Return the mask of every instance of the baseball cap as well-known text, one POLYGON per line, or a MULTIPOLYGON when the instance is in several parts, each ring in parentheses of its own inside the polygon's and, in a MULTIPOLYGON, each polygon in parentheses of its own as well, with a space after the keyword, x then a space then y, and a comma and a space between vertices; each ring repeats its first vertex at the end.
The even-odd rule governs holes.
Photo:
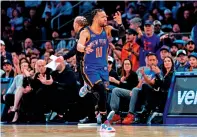
POLYGON ((148 52, 146 55, 146 57, 153 55, 156 56, 156 54, 152 52, 148 52))
POLYGON ((110 56, 108 56, 108 61, 112 62, 113 64, 114 59, 110 56))
POLYGON ((178 50, 177 52, 177 56, 182 55, 180 54, 187 55, 186 51, 184 50, 178 50))
POLYGON ((184 46, 185 45, 185 41, 183 40, 176 40, 172 43, 176 44, 180 44, 184 46))
POLYGON ((162 25, 160 21, 156 20, 153 22, 153 25, 160 25, 161 26, 162 25))
POLYGON ((3 63, 3 65, 8 64, 12 65, 11 61, 7 59, 5 59, 3 63))
POLYGON ((160 48, 160 51, 165 50, 167 50, 169 53, 170 49, 168 46, 164 45, 160 48))
POLYGON ((138 33, 133 29, 127 29, 126 32, 128 34, 132 34, 137 35, 138 33))
POLYGON ((192 52, 188 57, 190 58, 191 57, 195 57, 197 60, 197 53, 196 52, 192 52))
POLYGON ((144 24, 145 25, 153 25, 153 22, 149 20, 146 20, 144 24))
POLYGON ((187 41, 185 45, 191 44, 189 43, 195 44, 194 41, 190 40, 188 41, 187 41))
POLYGON ((0 40, 0 44, 5 45, 4 41, 2 40, 0 40))

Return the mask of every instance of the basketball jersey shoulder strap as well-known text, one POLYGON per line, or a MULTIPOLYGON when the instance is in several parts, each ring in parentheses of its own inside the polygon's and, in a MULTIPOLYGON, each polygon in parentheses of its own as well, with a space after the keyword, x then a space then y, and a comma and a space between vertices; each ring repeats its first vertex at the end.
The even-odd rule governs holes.
POLYGON ((88 34, 88 36, 86 40, 86 44, 90 39, 90 30, 87 26, 85 29, 84 27, 84 32, 85 30, 88 34))

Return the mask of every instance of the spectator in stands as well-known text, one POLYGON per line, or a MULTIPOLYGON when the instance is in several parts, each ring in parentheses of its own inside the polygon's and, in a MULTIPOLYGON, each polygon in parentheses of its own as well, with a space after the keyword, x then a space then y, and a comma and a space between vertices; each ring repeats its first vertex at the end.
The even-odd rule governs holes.
POLYGON ((177 53, 177 60, 178 62, 175 67, 177 72, 182 72, 186 71, 186 70, 189 66, 187 54, 185 50, 178 50, 177 53))
POLYGON ((54 54, 54 49, 52 45, 51 41, 47 41, 45 44, 44 49, 41 50, 40 55, 43 56, 45 52, 49 52, 51 54, 49 55, 54 54))
MULTIPOLYGON (((109 76, 115 78, 117 80, 119 80, 119 77, 116 71, 112 68, 114 61, 114 59, 110 56, 108 56, 108 66, 109 76)), ((111 81, 109 85, 112 85, 110 86, 111 88, 109 89, 113 90, 111 89, 116 86, 117 88, 118 84, 112 82, 111 81)))
POLYGON ((187 51, 187 55, 189 55, 196 50, 195 47, 195 43, 191 40, 189 40, 186 44, 185 46, 187 51))
POLYGON ((145 64, 145 60, 144 60, 147 53, 150 52, 156 53, 157 51, 160 48, 160 44, 159 46, 160 41, 159 37, 155 34, 154 33, 154 27, 152 22, 148 20, 146 22, 145 20, 144 28, 144 32, 143 34, 141 30, 139 27, 137 31, 138 33, 138 38, 137 42, 140 46, 140 53, 139 60, 140 66, 144 66, 145 64))
POLYGON ((173 25, 172 32, 174 34, 172 34, 175 39, 180 40, 182 38, 182 34, 178 34, 181 33, 180 28, 178 23, 176 23, 173 25))
POLYGON ((39 59, 34 57, 30 59, 30 64, 31 68, 35 74, 35 71, 36 73, 35 68, 36 62, 39 61, 37 60, 39 59))
POLYGON ((179 23, 181 31, 182 32, 191 32, 192 28, 193 25, 194 27, 194 21, 190 12, 188 9, 185 9, 183 15, 183 17, 179 19, 179 23))
POLYGON ((134 18, 130 20, 130 24, 129 28, 131 29, 138 30, 136 29, 142 25, 142 21, 141 18, 137 17, 134 18))
POLYGON ((22 87, 23 81, 23 79, 26 75, 28 71, 30 65, 26 62, 24 62, 20 64, 21 74, 20 74, 15 77, 14 78, 12 85, 10 86, 6 94, 6 95, 3 96, 3 101, 4 99, 5 103, 8 107, 10 107, 9 111, 8 110, 9 116, 10 114, 13 119, 12 120, 12 122, 17 122, 18 118, 18 111, 20 103, 21 98, 23 93, 22 87), (14 107, 11 107, 9 106, 13 106, 14 107))
POLYGON ((50 58, 51 54, 49 52, 45 52, 44 55, 44 60, 45 60, 47 64, 52 60, 50 58))
MULTIPOLYGON (((146 105, 145 100, 147 91, 153 90, 153 86, 155 82, 155 73, 152 69, 153 67, 157 67, 158 61, 157 57, 155 53, 150 52, 148 53, 147 54, 145 59, 146 65, 147 66, 140 67, 137 71, 139 81, 138 85, 134 88, 133 87, 131 94, 132 92, 131 100, 132 104, 130 105, 131 111, 134 114, 130 117, 130 121, 134 122, 134 118, 135 110, 141 108, 139 109, 143 108, 142 111, 142 115, 146 114, 147 112, 145 111, 146 109, 146 105)), ((143 116, 142 117, 146 119, 147 117, 147 115, 143 116)), ((149 114, 151 112, 149 111, 148 111, 149 114)))
POLYGON ((66 48, 66 49, 70 50, 75 46, 76 42, 75 38, 74 40, 75 36, 75 31, 73 30, 71 30, 71 38, 70 36, 71 40, 69 40, 67 45, 66 48))
POLYGON ((3 65, 3 69, 5 73, 0 77, 3 78, 14 78, 15 75, 13 69, 12 70, 12 65, 11 61, 7 60, 4 60, 3 65))
MULTIPOLYGON (((49 83, 48 83, 49 85, 53 84, 55 90, 53 90, 53 96, 51 100, 55 100, 54 101, 52 104, 52 110, 55 112, 57 112, 57 119, 59 119, 63 120, 64 114, 66 111, 69 103, 76 101, 78 97, 78 90, 77 81, 74 73, 68 65, 65 65, 63 58, 62 58, 59 65, 57 67, 56 71, 52 73, 52 76, 49 83)), ((40 77, 40 81, 43 83, 47 82, 46 81, 46 78, 42 77, 40 77)))
POLYGON ((57 40, 59 39, 59 35, 58 31, 54 30, 52 33, 52 42, 55 52, 57 52, 62 49, 65 48, 66 48, 66 42, 63 40, 57 40))
POLYGON ((28 38, 25 40, 25 42, 24 46, 26 55, 30 56, 32 53, 37 55, 39 58, 40 51, 38 49, 37 50, 33 44, 32 39, 28 38))
POLYGON ((131 6, 129 7, 128 8, 125 12, 125 13, 122 14, 122 19, 127 21, 128 23, 129 21, 130 20, 135 17, 134 11, 135 13, 134 9, 135 11, 134 7, 131 6))
POLYGON ((172 16, 172 13, 170 9, 165 9, 164 14, 164 20, 162 22, 162 29, 164 29, 168 31, 172 29, 172 27, 175 22, 172 16))
POLYGON ((197 53, 195 52, 193 52, 188 56, 189 60, 189 65, 190 65, 188 69, 190 71, 197 71, 197 53))
POLYGON ((170 48, 170 53, 172 58, 175 64, 176 60, 176 54, 178 50, 178 45, 176 43, 172 43, 171 47, 170 48))
POLYGON ((6 46, 3 40, 0 40, 0 49, 1 55, 1 59, 2 63, 1 61, 2 64, 4 59, 8 59, 8 60, 12 61, 12 57, 10 53, 8 52, 6 52, 5 47, 6 46))
POLYGON ((20 14, 19 10, 15 9, 12 11, 13 18, 8 22, 11 24, 11 28, 14 33, 14 35, 15 39, 20 40, 22 40, 22 36, 23 24, 23 17, 20 16, 20 14))
POLYGON ((33 89, 34 94, 35 94, 34 98, 35 100, 31 102, 34 102, 35 109, 34 107, 35 117, 39 118, 36 120, 44 120, 44 114, 45 110, 49 110, 52 109, 51 104, 53 104, 53 102, 51 102, 51 98, 52 99, 54 95, 53 90, 54 90, 52 86, 48 84, 52 84, 49 82, 53 79, 50 76, 51 69, 45 67, 46 65, 46 61, 39 59, 36 63, 36 68, 37 72, 36 72, 35 76, 30 84, 32 89, 33 89), (46 80, 44 82, 42 81, 45 76, 46 80))
POLYGON ((170 56, 170 48, 168 46, 164 45, 160 48, 160 56, 161 60, 159 60, 159 67, 162 63, 163 65, 164 58, 168 56, 170 56))
POLYGON ((173 61, 171 57, 168 56, 164 58, 164 61, 160 70, 158 67, 152 67, 152 69, 155 73, 156 74, 154 86, 154 90, 147 91, 146 97, 149 107, 153 112, 156 111, 158 111, 162 113, 164 112, 164 108, 166 103, 169 87, 170 88, 172 78, 174 71, 174 65, 173 61), (158 109, 156 110, 156 107, 158 107, 158 109))
POLYGON ((140 46, 136 43, 136 39, 137 33, 136 31, 132 29, 128 29, 128 31, 126 33, 126 41, 127 43, 123 46, 121 54, 121 59, 122 61, 126 59, 130 59, 132 63, 132 70, 135 71, 139 68, 139 54, 140 46))
POLYGON ((79 7, 79 13, 82 15, 93 10, 94 4, 97 2, 95 1, 84 1, 79 7))
POLYGON ((52 20, 51 12, 47 11, 44 13, 46 14, 44 19, 43 17, 41 24, 42 36, 42 40, 48 40, 52 38, 51 33, 52 33, 51 24, 51 18, 52 20))
POLYGON ((195 43, 195 47, 197 50, 197 16, 196 18, 196 24, 192 29, 191 34, 191 38, 194 42, 195 43))
MULTIPOLYGON (((132 96, 131 90, 135 87, 136 87, 138 83, 138 79, 137 74, 133 71, 132 70, 132 63, 129 59, 125 59, 123 62, 122 71, 122 76, 120 80, 120 81, 116 79, 113 77, 109 77, 109 81, 118 85, 120 87, 118 88, 114 88, 112 91, 111 99, 110 103, 111 109, 115 111, 116 113, 112 121, 119 121, 121 119, 119 114, 118 113, 119 108, 120 100, 121 97, 125 98, 129 100, 130 98, 130 94, 132 96)), ((130 111, 130 107, 129 108, 129 112, 127 116, 123 121, 122 123, 125 124, 132 123, 133 119, 127 119, 133 116, 132 112, 130 111)), ((130 100, 130 104, 129 107, 132 104, 131 100, 130 100)))
POLYGON ((163 35, 164 33, 161 29, 161 25, 162 25, 160 21, 156 20, 153 22, 154 28, 154 32, 158 37, 159 35, 159 37, 163 35))
POLYGON ((7 15, 6 16, 6 12, 4 8, 2 8, 1 11, 1 21, 2 19, 1 26, 1 32, 5 31, 5 26, 8 26, 9 24, 9 19, 7 15))

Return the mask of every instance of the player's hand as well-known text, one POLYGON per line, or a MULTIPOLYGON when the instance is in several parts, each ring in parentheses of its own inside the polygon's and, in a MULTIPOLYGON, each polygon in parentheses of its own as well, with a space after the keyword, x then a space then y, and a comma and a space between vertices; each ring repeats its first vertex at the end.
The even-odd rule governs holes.
POLYGON ((94 51, 95 50, 93 50, 91 45, 87 45, 89 46, 86 46, 85 51, 86 54, 89 54, 94 51))
POLYGON ((115 45, 113 43, 109 43, 110 48, 113 50, 115 50, 115 45))
POLYGON ((114 22, 115 20, 117 24, 121 25, 122 24, 122 20, 121 13, 118 11, 117 11, 114 16, 113 19, 114 17, 114 22))

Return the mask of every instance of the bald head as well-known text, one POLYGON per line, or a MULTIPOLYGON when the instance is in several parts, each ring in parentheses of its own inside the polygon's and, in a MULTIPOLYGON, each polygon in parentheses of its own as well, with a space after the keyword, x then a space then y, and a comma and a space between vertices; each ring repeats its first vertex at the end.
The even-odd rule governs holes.
POLYGON ((32 39, 28 38, 25 40, 25 49, 30 48, 32 48, 33 44, 32 39))
POLYGON ((46 64, 46 61, 44 60, 39 59, 36 63, 36 69, 39 73, 44 74, 46 71, 46 66, 45 68, 46 64))
POLYGON ((88 24, 87 19, 83 16, 77 16, 74 21, 73 26, 75 32, 77 32, 83 27, 87 26, 88 24))

